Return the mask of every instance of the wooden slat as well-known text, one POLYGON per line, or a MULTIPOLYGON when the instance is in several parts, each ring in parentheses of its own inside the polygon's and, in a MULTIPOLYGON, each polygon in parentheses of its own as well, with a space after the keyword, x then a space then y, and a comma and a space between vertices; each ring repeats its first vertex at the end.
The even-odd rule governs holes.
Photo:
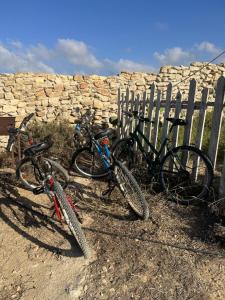
MULTIPOLYGON (((128 87, 126 90, 125 103, 124 107, 124 111, 127 111, 125 112, 129 111, 129 102, 130 92, 128 87)), ((126 116, 124 118, 124 135, 125 137, 128 136, 129 132, 129 127, 128 129, 129 122, 129 118, 130 117, 126 116)))
MULTIPOLYGON (((146 103, 147 97, 147 95, 146 90, 143 94, 143 99, 141 107, 141 110, 145 118, 146 103)), ((145 131, 146 123, 143 122, 141 125, 141 130, 143 133, 144 135, 145 133, 145 131)), ((144 140, 142 140, 142 146, 144 146, 144 140)))
POLYGON ((224 160, 222 172, 220 180, 219 195, 220 198, 224 198, 225 196, 225 151, 224 154, 224 160))
MULTIPOLYGON (((135 102, 134 111, 138 111, 139 114, 140 106, 140 94, 137 94, 135 98, 135 102)), ((137 125, 138 121, 138 119, 135 119, 134 122, 134 129, 137 125)), ((135 144, 134 149, 136 152, 137 148, 137 144, 135 144)))
MULTIPOLYGON (((151 86, 150 96, 148 108, 148 117, 151 121, 153 116, 154 103, 155 89, 155 85, 154 82, 151 86)), ((152 128, 152 124, 150 123, 149 122, 146 130, 146 136, 149 140, 149 141, 151 140, 152 128)))
MULTIPOLYGON (((131 113, 134 109, 135 103, 135 95, 134 91, 131 91, 130 109, 131 113)), ((129 130, 131 132, 133 132, 134 124, 133 125, 133 121, 134 120, 130 119, 130 123, 129 130)))
MULTIPOLYGON (((168 121, 165 119, 169 117, 170 107, 171 100, 172 94, 172 85, 170 82, 167 87, 166 102, 164 114, 163 125, 161 138, 161 142, 164 141, 164 140, 168 133, 168 121)), ((166 153, 166 148, 164 148, 161 155, 162 155, 162 158, 166 153)))
POLYGON ((194 104, 196 89, 196 80, 194 79, 193 78, 190 82, 189 94, 188 99, 188 103, 186 115, 186 120, 188 124, 185 127, 183 143, 187 145, 190 144, 191 135, 192 129, 192 124, 194 109, 194 104))
POLYGON ((225 87, 225 77, 221 76, 217 82, 216 95, 214 109, 212 120, 212 124, 210 142, 208 152, 208 154, 212 161, 214 168, 215 168, 217 156, 218 149, 218 145, 220 134, 222 120, 223 110, 224 95, 225 87))
POLYGON ((125 96, 124 93, 122 93, 121 98, 121 120, 122 126, 121 131, 121 135, 122 139, 124 137, 125 129, 125 123, 124 125, 125 121, 125 117, 123 113, 125 100, 125 96))
MULTIPOLYGON (((202 97, 201 104, 199 112, 199 117, 197 129, 197 133, 195 141, 195 146, 200 149, 201 149, 202 145, 203 136, 205 121, 207 105, 207 103, 209 91, 206 87, 202 91, 202 97)), ((198 173, 198 169, 199 161, 196 156, 193 162, 193 171, 192 175, 195 180, 197 180, 198 173)))
MULTIPOLYGON (((194 104, 196 89, 196 80, 194 79, 193 78, 190 82, 189 93, 188 98, 188 102, 186 115, 186 119, 187 125, 185 126, 183 142, 184 145, 189 145, 190 143, 192 130, 192 126, 194 110, 194 104)), ((188 161, 188 157, 186 151, 182 156, 181 161, 182 159, 182 165, 185 166, 187 165, 188 161)))
POLYGON ((155 123, 154 122, 154 127, 153 144, 155 148, 157 145, 158 134, 159 118, 160 105, 161 91, 159 90, 158 89, 157 96, 156 108, 154 121, 155 123))
MULTIPOLYGON (((176 104, 175 113, 174 117, 177 118, 181 117, 180 116, 181 109, 182 103, 182 95, 179 90, 176 96, 176 104)), ((173 130, 172 143, 172 147, 176 147, 178 144, 179 127, 180 126, 176 126, 173 130)))

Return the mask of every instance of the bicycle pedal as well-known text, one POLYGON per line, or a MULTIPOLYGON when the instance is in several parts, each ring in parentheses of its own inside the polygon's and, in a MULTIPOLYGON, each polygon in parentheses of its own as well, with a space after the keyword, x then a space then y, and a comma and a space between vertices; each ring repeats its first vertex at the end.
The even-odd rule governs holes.
POLYGON ((34 188, 32 191, 34 195, 38 195, 39 194, 44 193, 44 187, 43 186, 39 186, 39 187, 34 188))

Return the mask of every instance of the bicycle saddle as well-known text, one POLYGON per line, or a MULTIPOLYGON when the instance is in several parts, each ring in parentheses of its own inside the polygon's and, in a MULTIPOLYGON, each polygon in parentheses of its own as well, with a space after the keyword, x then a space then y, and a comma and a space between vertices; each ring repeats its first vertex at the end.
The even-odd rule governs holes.
POLYGON ((114 135, 115 131, 113 129, 109 128, 108 129, 101 132, 95 135, 95 139, 97 139, 97 140, 106 136, 109 137, 113 135, 114 135))
POLYGON ((27 156, 33 156, 43 151, 45 151, 49 149, 53 144, 53 141, 49 140, 44 140, 44 141, 37 144, 33 145, 29 147, 24 150, 24 155, 27 156))
POLYGON ((172 124, 175 126, 179 126, 177 125, 183 126, 187 125, 187 121, 184 120, 179 118, 166 118, 167 121, 172 122, 172 124))

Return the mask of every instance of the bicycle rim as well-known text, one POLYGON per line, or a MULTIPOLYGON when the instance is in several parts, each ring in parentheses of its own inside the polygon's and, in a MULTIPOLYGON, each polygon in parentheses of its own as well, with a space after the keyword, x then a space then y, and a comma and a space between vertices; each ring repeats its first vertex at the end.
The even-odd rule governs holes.
POLYGON ((202 201, 208 192, 211 183, 212 175, 212 171, 210 166, 207 160, 201 152, 194 149, 194 147, 188 146, 182 146, 184 147, 179 147, 167 154, 163 161, 160 173, 161 181, 165 190, 170 198, 179 202, 190 203, 196 201, 202 201))
POLYGON ((100 156, 97 152, 98 151, 93 151, 92 152, 90 148, 84 148, 83 150, 79 152, 75 158, 74 162, 74 166, 77 171, 81 174, 88 177, 97 178, 105 176, 109 173, 109 171, 105 169, 103 162, 100 156))
POLYGON ((84 234, 79 221, 78 220, 75 212, 68 200, 65 193, 64 192, 62 186, 56 181, 54 184, 54 189, 61 208, 66 222, 79 245, 83 253, 85 258, 88 258, 90 253, 89 252, 89 248, 84 234))
POLYGON ((149 210, 148 205, 140 188, 138 184, 133 176, 129 171, 121 162, 117 161, 114 169, 114 173, 121 191, 124 197, 128 202, 130 206, 134 211, 134 212, 145 220, 149 219, 149 210))

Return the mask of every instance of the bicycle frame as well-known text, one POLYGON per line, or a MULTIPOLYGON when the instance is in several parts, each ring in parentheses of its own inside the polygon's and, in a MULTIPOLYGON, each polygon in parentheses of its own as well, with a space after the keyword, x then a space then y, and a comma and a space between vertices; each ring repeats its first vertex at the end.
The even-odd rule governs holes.
POLYGON ((92 144, 96 149, 101 158, 102 161, 106 170, 110 169, 111 165, 110 160, 111 153, 107 145, 104 145, 104 149, 105 151, 103 151, 103 148, 98 141, 96 141, 93 137, 92 140, 92 144), (103 153, 105 152, 105 154, 103 153))
MULTIPOLYGON (((147 162, 147 163, 151 165, 152 164, 152 160, 150 160, 147 154, 147 153, 142 145, 141 141, 138 135, 142 136, 141 137, 144 141, 150 148, 150 149, 155 156, 154 162, 158 162, 160 161, 160 157, 163 150, 167 144, 167 143, 169 140, 169 138, 167 136, 164 140, 161 145, 159 150, 158 150, 154 147, 143 133, 140 128, 140 122, 139 122, 136 127, 134 131, 135 132, 130 132, 129 134, 133 140, 137 142, 139 148, 142 153, 144 158, 147 162)), ((172 130, 173 126, 170 127, 169 134, 172 130)))
MULTIPOLYGON (((57 197, 54 191, 54 185, 55 181, 54 176, 51 175, 51 171, 49 170, 50 171, 49 174, 42 169, 38 163, 37 158, 38 157, 32 157, 31 161, 32 161, 33 166, 37 169, 39 175, 42 182, 42 185, 35 190, 34 188, 33 192, 34 194, 38 194, 43 192, 47 194, 50 199, 53 200, 55 211, 60 222, 62 223, 62 215, 60 205, 57 197)), ((74 210, 75 211, 77 211, 77 207, 74 204, 70 197, 66 194, 65 194, 68 201, 71 206, 74 210)))

